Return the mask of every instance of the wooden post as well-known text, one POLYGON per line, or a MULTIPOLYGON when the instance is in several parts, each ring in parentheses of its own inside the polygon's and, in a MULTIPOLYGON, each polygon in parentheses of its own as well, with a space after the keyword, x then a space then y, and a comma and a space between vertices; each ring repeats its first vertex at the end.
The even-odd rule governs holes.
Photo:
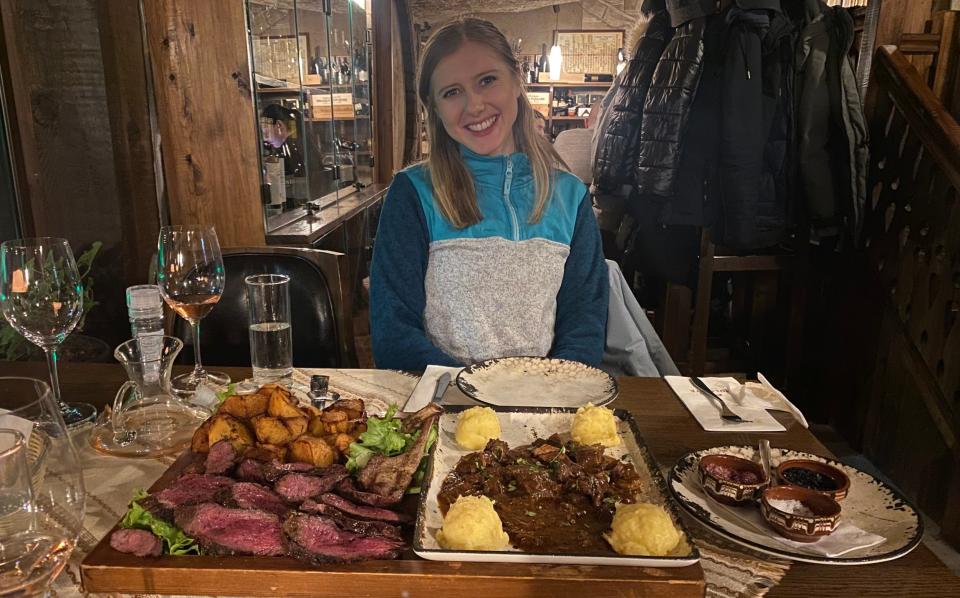
POLYGON ((174 224, 214 224, 222 247, 265 245, 264 218, 260 195, 260 174, 258 141, 250 75, 245 11, 243 0, 143 0, 143 5, 161 143, 170 220, 174 224))
MULTIPOLYGON (((375 150, 374 183, 389 183, 392 179, 394 170, 400 166, 395 154, 394 131, 394 121, 397 115, 394 109, 394 84, 393 53, 395 49, 392 44, 394 13, 392 0, 373 0, 372 5, 372 20, 374 55, 372 75, 373 108, 375 113, 374 128, 374 146, 375 150)), ((402 112, 398 116, 404 118, 402 112)))

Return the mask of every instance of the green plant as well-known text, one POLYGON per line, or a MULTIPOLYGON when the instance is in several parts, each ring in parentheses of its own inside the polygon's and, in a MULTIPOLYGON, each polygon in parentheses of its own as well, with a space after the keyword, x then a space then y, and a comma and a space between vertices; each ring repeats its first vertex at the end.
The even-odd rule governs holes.
MULTIPOLYGON (((91 274, 93 263, 103 244, 99 241, 94 241, 77 259, 77 265, 83 287, 83 313, 74 331, 82 331, 87 315, 92 308, 99 304, 95 299, 93 294, 94 280, 91 274)), ((39 355, 39 350, 4 320, 0 318, 0 360, 13 361, 23 360, 35 355, 39 355)))

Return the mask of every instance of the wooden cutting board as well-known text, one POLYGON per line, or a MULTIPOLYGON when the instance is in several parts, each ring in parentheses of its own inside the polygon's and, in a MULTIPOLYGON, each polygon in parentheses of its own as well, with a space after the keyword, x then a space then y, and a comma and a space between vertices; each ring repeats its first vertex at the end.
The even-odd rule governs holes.
MULTIPOLYGON (((700 564, 677 568, 446 562, 422 560, 409 549, 396 560, 382 560, 315 567, 287 557, 217 556, 166 556, 151 559, 120 553, 109 546, 109 532, 80 565, 84 591, 92 593, 165 594, 220 596, 333 596, 337 597, 428 596, 432 598, 457 595, 482 597, 505 596, 553 597, 560 596, 643 596, 702 597, 706 588, 700 564)), ((187 452, 165 472, 149 490, 154 493, 173 482, 190 460, 187 452)), ((402 510, 415 513, 417 497, 409 497, 402 510)), ((412 528, 404 527, 405 539, 411 544, 412 528)))

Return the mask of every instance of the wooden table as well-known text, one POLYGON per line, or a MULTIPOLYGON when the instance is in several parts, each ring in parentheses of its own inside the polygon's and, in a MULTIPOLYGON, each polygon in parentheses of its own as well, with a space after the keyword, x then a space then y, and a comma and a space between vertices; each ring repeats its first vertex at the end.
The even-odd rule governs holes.
MULTIPOLYGON (((637 378, 620 378, 621 395, 615 404, 632 412, 651 451, 662 467, 669 467, 687 452, 725 444, 756 444, 759 438, 766 437, 777 445, 828 456, 830 452, 806 430, 791 420, 780 420, 789 427, 785 433, 719 433, 703 431, 665 383, 659 379, 637 378)), ((960 581, 922 543, 910 554, 892 562, 862 566, 831 566, 794 563, 782 583, 769 593, 770 597, 854 596, 960 596, 960 581)), ((476 574, 479 580, 472 593, 478 596, 516 595, 521 588, 524 595, 570 595, 570 590, 553 578, 556 567, 461 563, 451 564, 447 574, 436 577, 435 591, 446 596, 445 584, 464 574, 476 574)), ((126 378, 120 365, 63 363, 61 367, 61 383, 65 400, 81 400, 101 405, 112 397, 116 389, 126 378)), ((26 375, 46 379, 46 364, 0 362, 0 375, 26 375)), ((698 566, 676 570, 684 581, 675 588, 687 596, 681 587, 702 584, 702 574, 698 566)), ((432 573, 430 561, 403 561, 406 573, 432 573)), ((389 593, 391 575, 377 561, 368 565, 371 572, 382 569, 381 589, 389 593)), ((235 380, 249 376, 249 368, 217 368, 226 370, 235 380)), ((589 589, 590 597, 603 595, 602 587, 589 589)), ((645 595, 638 586, 635 596, 645 595)))

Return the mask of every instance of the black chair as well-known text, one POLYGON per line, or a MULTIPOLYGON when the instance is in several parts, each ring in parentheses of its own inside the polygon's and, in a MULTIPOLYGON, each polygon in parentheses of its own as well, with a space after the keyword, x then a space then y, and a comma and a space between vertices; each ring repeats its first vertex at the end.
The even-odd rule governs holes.
MULTIPOLYGON (((250 364, 250 356, 245 285, 245 277, 255 274, 284 274, 290 277, 291 320, 293 337, 293 364, 299 367, 355 367, 356 362, 352 326, 352 297, 346 288, 346 255, 337 252, 291 247, 226 248, 223 253, 226 276, 225 288, 219 303, 201 322, 200 333, 203 364, 213 366, 233 366, 250 364)), ((192 361, 192 336, 188 322, 177 317, 172 326, 173 334, 185 341, 184 358, 192 361)))

